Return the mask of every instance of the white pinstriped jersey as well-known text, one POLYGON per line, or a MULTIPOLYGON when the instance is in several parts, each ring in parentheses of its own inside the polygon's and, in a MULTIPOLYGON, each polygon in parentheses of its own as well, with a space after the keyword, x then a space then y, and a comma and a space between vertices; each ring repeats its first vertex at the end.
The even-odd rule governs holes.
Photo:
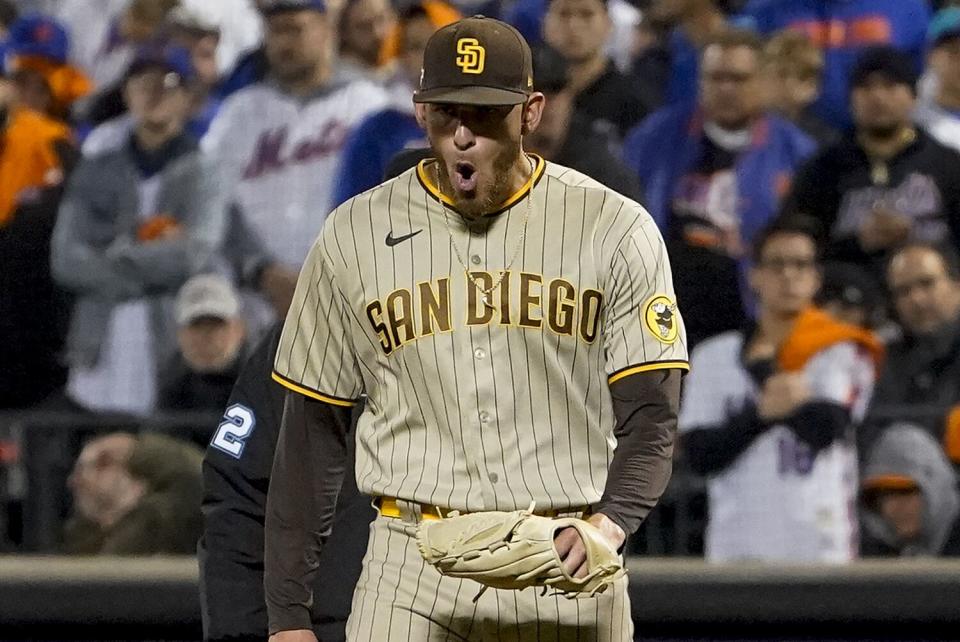
MULTIPOLYGON (((709 561, 755 560, 806 562, 845 562, 856 556, 857 526, 855 508, 857 485, 857 460, 852 438, 837 440, 816 455, 788 426, 777 425, 762 433, 732 464, 707 480, 709 515, 705 545, 709 561)), ((701 343, 693 350, 691 374, 685 380, 679 422, 681 433, 721 425, 728 417, 759 397, 759 388, 741 363, 744 338, 742 332, 728 332, 701 343)), ((855 423, 863 419, 874 382, 874 361, 853 342, 842 342, 825 349, 809 360, 803 371, 816 401, 832 401, 848 408, 855 423)))
POLYGON ((644 208, 571 169, 538 160, 530 182, 504 205, 505 209, 471 228, 452 208, 442 209, 432 160, 341 205, 328 220, 303 269, 278 350, 274 377, 289 388, 329 403, 350 405, 364 393, 368 398, 357 429, 357 478, 361 491, 467 511, 525 509, 533 499, 540 509, 583 506, 600 500, 616 441, 608 383, 638 371, 687 367, 684 329, 675 304, 669 263, 661 236, 644 208), (457 250, 483 288, 490 288, 506 273, 487 306, 457 256, 457 250), (511 264, 526 217, 527 193, 532 200, 523 243, 511 264))

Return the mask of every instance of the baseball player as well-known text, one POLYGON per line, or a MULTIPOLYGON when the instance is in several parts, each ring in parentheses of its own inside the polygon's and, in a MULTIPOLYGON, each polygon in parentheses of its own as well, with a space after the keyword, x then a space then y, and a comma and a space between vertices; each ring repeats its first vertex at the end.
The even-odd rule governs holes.
MULTIPOLYGON (((629 600, 623 575, 595 597, 569 600, 538 590, 485 589, 479 582, 444 575, 417 547, 421 526, 465 515, 532 508, 535 515, 583 518, 611 550, 620 549, 658 500, 669 478, 682 371, 688 369, 683 324, 674 300, 671 272, 660 234, 644 208, 577 172, 523 152, 522 137, 537 126, 545 100, 533 88, 530 48, 513 27, 478 15, 436 31, 427 45, 420 87, 414 97, 418 120, 427 132, 435 157, 338 207, 327 220, 304 265, 278 348, 273 378, 288 388, 267 504, 265 555, 265 590, 273 642, 315 639, 309 629, 310 587, 345 468, 350 408, 366 397, 356 434, 356 482, 378 507, 347 627, 348 640, 517 639, 632 640, 629 600)), ((592 571, 578 527, 559 529, 553 544, 567 574, 579 576, 592 571)))

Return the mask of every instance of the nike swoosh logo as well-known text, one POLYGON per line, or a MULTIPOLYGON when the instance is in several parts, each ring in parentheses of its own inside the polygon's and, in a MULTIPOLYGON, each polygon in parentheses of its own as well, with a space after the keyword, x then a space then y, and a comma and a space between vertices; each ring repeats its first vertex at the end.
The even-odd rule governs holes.
POLYGON ((422 232, 422 228, 409 234, 397 237, 393 237, 391 232, 388 233, 385 239, 385 242, 388 247, 392 247, 402 242, 412 238, 421 232, 422 232))

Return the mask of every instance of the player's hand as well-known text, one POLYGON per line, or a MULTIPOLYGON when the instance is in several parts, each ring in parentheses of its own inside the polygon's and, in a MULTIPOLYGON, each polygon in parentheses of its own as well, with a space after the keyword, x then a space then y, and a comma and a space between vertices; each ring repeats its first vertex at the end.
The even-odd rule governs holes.
POLYGON ((805 377, 802 373, 785 373, 781 372, 771 376, 764 385, 757 407, 758 414, 761 419, 769 422, 783 419, 792 415, 795 410, 809 400, 811 396, 811 391, 805 377))
POLYGON ((858 236, 861 247, 866 251, 871 252, 890 248, 908 239, 912 223, 908 217, 895 211, 881 207, 876 207, 860 227, 858 236))
POLYGON ((281 318, 285 316, 292 302, 298 277, 297 273, 278 264, 269 264, 264 268, 260 278, 259 286, 261 291, 281 318))
MULTIPOLYGON (((554 545, 563 564, 565 571, 577 578, 585 577, 588 572, 586 551, 581 537, 575 528, 569 527, 560 531, 555 538, 554 545)), ((601 531, 607 539, 613 549, 618 550, 624 543, 626 536, 623 530, 603 513, 597 513, 590 516, 586 521, 601 531)))
POLYGON ((269 637, 269 642, 319 642, 312 630, 306 629, 294 630, 282 631, 274 634, 269 637))

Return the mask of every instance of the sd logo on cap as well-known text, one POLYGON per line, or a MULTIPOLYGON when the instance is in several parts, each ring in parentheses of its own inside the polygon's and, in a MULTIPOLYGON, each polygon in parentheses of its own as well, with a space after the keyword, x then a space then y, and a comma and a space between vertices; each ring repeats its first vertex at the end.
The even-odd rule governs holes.
POLYGON ((425 52, 420 87, 414 96, 414 101, 420 103, 445 103, 493 106, 522 104, 526 100, 533 88, 532 54, 528 44, 517 30, 502 21, 475 15, 451 24, 435 32, 428 41, 425 52))

